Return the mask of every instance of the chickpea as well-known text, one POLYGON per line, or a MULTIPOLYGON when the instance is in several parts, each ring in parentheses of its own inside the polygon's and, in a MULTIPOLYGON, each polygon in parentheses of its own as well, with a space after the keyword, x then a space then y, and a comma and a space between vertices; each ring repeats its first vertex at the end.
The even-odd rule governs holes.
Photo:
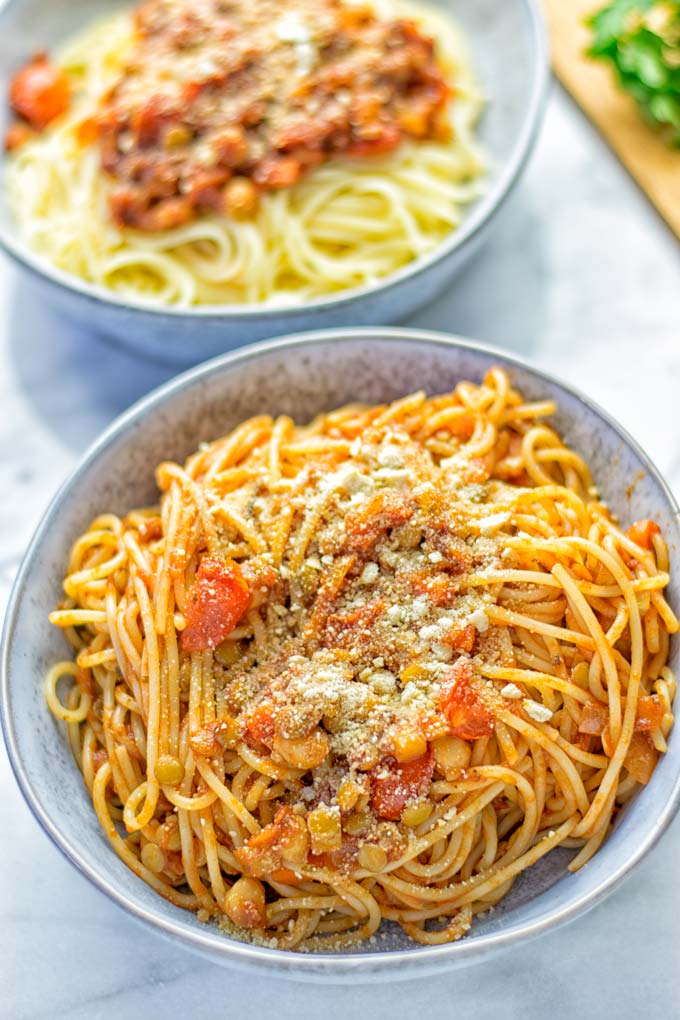
POLYGON ((165 785, 176 786, 183 780, 185 771, 183 763, 178 759, 169 755, 161 755, 156 763, 155 770, 156 777, 160 783, 165 785))
POLYGON ((401 820, 404 824, 410 827, 417 827, 428 819, 432 812, 432 804, 426 800, 421 800, 408 805, 402 813, 401 820))
POLYGON ((311 838, 312 851, 316 854, 339 849, 342 843, 342 838, 339 809, 321 805, 309 813, 307 820, 307 824, 311 838))
POLYGON ((380 846, 372 844, 364 844, 360 849, 358 855, 358 862, 361 867, 371 872, 378 873, 384 869, 388 860, 386 851, 380 846))
POLYGON ((227 892, 224 903, 224 911, 233 922, 240 927, 251 929, 264 927, 266 922, 265 893, 263 884, 258 879, 247 877, 240 877, 227 892))
POLYGON ((398 762, 405 763, 423 756, 427 750, 427 742, 423 734, 411 727, 397 729, 393 738, 393 750, 394 756, 398 762))
POLYGON ((471 747, 470 743, 456 736, 447 735, 435 739, 432 744, 438 769, 448 779, 454 779, 460 770, 468 766, 471 758, 471 747))
POLYGON ((257 188, 247 177, 234 177, 225 187, 223 193, 223 206, 226 214, 235 218, 251 218, 257 210, 259 203, 259 198, 257 188))
POLYGON ((142 864, 155 874, 159 874, 165 866, 165 856, 161 848, 154 843, 148 842, 143 847, 140 855, 142 864))
POLYGON ((317 767, 326 758, 329 748, 327 735, 318 727, 305 737, 294 739, 287 739, 277 735, 274 739, 272 746, 274 751, 288 764, 295 768, 307 770, 317 767))

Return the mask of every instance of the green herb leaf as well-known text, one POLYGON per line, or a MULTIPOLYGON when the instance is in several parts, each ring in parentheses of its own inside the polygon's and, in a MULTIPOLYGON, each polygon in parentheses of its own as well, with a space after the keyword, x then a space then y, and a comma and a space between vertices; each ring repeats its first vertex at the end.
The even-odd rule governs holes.
POLYGON ((614 69, 620 84, 636 101, 647 119, 667 133, 671 143, 680 146, 680 0, 613 0, 588 20, 594 34, 588 55, 609 62, 614 69))

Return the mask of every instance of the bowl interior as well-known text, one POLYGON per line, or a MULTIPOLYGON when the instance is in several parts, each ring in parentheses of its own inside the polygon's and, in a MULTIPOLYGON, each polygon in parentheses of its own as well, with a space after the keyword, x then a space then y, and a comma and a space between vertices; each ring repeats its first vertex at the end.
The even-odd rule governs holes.
MULTIPOLYGON (((490 364, 506 364, 514 384, 530 398, 553 397, 560 403, 555 423, 568 442, 587 458, 604 496, 623 523, 651 515, 660 523, 671 544, 671 603, 680 604, 679 522, 672 498, 645 458, 602 414, 574 394, 499 352, 459 345, 431 334, 354 330, 351 335, 266 345, 218 360, 148 397, 107 433, 57 497, 34 540, 18 580, 6 635, 6 724, 16 773, 34 811, 57 843, 98 884, 130 910, 214 954, 254 965, 264 963, 310 974, 329 966, 321 956, 296 956, 239 944, 198 923, 194 916, 168 904, 131 873, 114 854, 101 831, 62 730, 48 713, 40 684, 47 667, 67 652, 62 636, 45 619, 58 600, 69 545, 97 514, 107 509, 119 512, 155 501, 154 467, 160 460, 186 457, 200 442, 221 435, 247 416, 261 412, 286 413, 301 421, 349 401, 384 401, 421 387, 434 394, 453 387, 462 377, 480 381, 490 364)), ((408 960, 421 965, 461 962, 521 932, 536 931, 600 897, 651 844, 668 821, 677 796, 680 771, 680 732, 672 731, 669 747, 645 792, 627 807, 600 853, 576 876, 564 872, 570 851, 556 851, 520 877, 509 896, 489 915, 477 921, 467 939, 447 947, 416 947, 396 927, 375 945, 332 957, 331 970, 351 961, 377 973, 408 951, 408 960)), ((678 670, 678 641, 671 652, 678 670)))
MULTIPOLYGON (((428 263, 441 252, 458 247, 483 222, 505 194, 521 164, 537 122, 546 71, 546 56, 534 0, 425 0, 430 5, 451 14, 464 31, 476 72, 488 104, 479 126, 479 137, 488 159, 489 170, 484 194, 468 209, 462 227, 420 263, 428 263), (508 40, 512 40, 512 60, 507 61, 508 40)), ((83 27, 83 7, 68 0, 9 0, 0 11, 0 129, 4 134, 10 116, 5 99, 12 74, 37 50, 50 50, 83 27)), ((71 277, 37 259, 22 243, 12 218, 4 189, 0 189, 0 241, 23 263, 37 269, 53 281, 99 297, 114 304, 137 307, 137 303, 71 277)), ((87 21, 130 4, 115 0, 88 0, 87 21)), ((263 312, 260 305, 238 306, 219 305, 194 308, 191 314, 209 314, 211 309, 239 314, 263 312)), ((412 263, 390 279, 406 276, 416 263, 412 263)), ((321 307, 331 299, 317 299, 308 306, 321 307)), ((378 289, 382 282, 359 291, 378 289)), ((286 316, 286 309, 279 309, 276 316, 286 316)), ((296 308, 291 308, 288 316, 295 316, 296 308)))

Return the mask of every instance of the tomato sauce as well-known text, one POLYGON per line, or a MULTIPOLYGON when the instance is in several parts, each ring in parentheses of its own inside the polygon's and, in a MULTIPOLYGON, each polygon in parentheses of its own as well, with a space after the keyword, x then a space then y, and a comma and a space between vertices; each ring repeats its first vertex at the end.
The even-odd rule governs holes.
MULTIPOLYGON (((94 134, 100 147, 102 168, 116 183, 110 199, 112 218, 119 225, 152 232, 177 227, 208 210, 232 217, 252 217, 262 193, 292 186, 313 167, 341 155, 359 159, 391 152, 404 138, 447 138, 450 129, 445 110, 451 93, 436 59, 434 43, 408 19, 379 20, 369 6, 344 6, 337 0, 147 0, 135 12, 135 45, 121 78, 105 99, 86 135, 94 134)), ((54 108, 64 109, 64 90, 54 83, 38 109, 31 95, 23 105, 14 103, 15 111, 34 128, 43 128, 54 108)), ((25 68, 15 79, 14 91, 18 93, 25 68)), ((42 64, 37 72, 43 81, 47 75, 42 64)), ((16 145, 23 136, 15 130, 16 145)))

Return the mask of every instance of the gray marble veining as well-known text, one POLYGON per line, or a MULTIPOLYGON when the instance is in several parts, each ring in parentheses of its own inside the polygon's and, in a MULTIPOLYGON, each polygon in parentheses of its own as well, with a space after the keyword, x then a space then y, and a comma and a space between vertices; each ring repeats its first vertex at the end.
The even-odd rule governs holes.
MULTIPOLYGON (((485 1017, 551 1018, 654 1015, 672 1020, 680 1016, 680 977, 677 966, 680 940, 680 819, 626 884, 604 904, 569 927, 467 970, 405 985, 323 989, 258 978, 257 982, 203 962, 136 925, 80 878, 41 835, 14 786, 4 752, 0 752, 0 933, 1 1017, 16 1020, 128 1017, 152 1007, 166 1018, 213 1016, 216 1010, 255 1016, 342 1017, 360 1013, 380 1018, 410 1016, 419 1011, 441 1019, 459 1012, 485 1017)), ((419 326, 452 330, 509 346, 588 391, 634 434, 680 493, 680 262, 676 243, 587 124, 559 92, 553 95, 544 134, 525 181, 504 213, 493 240, 466 271, 450 294, 416 318, 419 326)), ((134 359, 53 319, 4 265, 0 284, 0 486, 0 598, 4 598, 21 553, 47 501, 86 444, 117 413, 168 374, 166 369, 134 359)))

